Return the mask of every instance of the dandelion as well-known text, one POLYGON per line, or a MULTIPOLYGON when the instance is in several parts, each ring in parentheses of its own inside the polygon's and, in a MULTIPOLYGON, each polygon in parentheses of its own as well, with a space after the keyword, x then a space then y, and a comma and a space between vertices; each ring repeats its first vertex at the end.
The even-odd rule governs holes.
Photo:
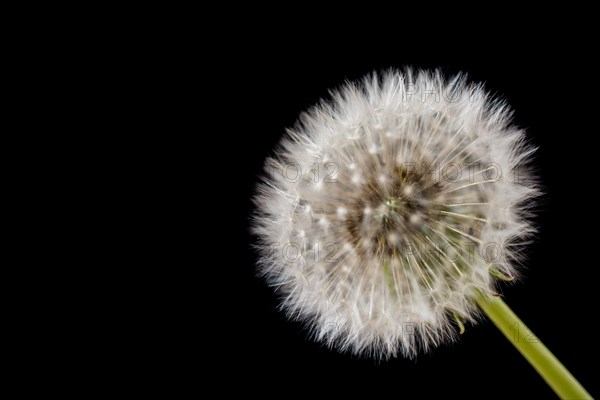
POLYGON ((525 140, 524 132, 510 124, 510 111, 504 102, 491 98, 480 85, 467 83, 462 75, 446 81, 440 73, 406 71, 367 76, 361 84, 348 84, 332 95, 332 99, 303 114, 295 128, 283 139, 275 157, 266 161, 266 176, 255 199, 257 210, 253 220, 261 256, 258 270, 281 295, 282 307, 291 318, 306 322, 314 338, 336 349, 383 359, 400 355, 410 358, 455 338, 467 322, 475 322, 482 308, 493 319, 501 301, 495 297, 497 281, 517 278, 522 243, 534 231, 528 219, 533 199, 539 194, 527 165, 534 150, 525 140))

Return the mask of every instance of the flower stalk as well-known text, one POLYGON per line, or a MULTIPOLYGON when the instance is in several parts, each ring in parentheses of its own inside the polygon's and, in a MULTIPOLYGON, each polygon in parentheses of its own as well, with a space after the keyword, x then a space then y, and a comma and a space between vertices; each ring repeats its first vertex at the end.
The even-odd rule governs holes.
POLYGON ((576 379, 550 351, 527 327, 500 297, 492 296, 482 293, 477 298, 478 305, 504 335, 517 349, 561 399, 593 399, 590 395, 576 379))

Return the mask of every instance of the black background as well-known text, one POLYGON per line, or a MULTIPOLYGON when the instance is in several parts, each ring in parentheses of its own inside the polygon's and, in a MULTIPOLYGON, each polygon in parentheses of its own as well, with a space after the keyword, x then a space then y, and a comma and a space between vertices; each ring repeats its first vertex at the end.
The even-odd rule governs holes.
POLYGON ((368 40, 345 42, 339 37, 325 41, 316 34, 293 40, 277 38, 277 31, 240 37, 228 49, 226 98, 235 113, 224 124, 231 151, 226 161, 235 165, 235 179, 230 180, 232 206, 226 211, 236 229, 227 236, 228 249, 224 255, 227 283, 222 290, 219 312, 227 319, 220 334, 228 349, 222 354, 223 373, 233 378, 246 376, 252 383, 245 390, 267 393, 280 384, 295 392, 301 390, 331 394, 363 392, 375 397, 379 392, 396 393, 395 398, 423 398, 445 396, 472 398, 556 398, 542 379, 488 320, 467 328, 458 342, 444 345, 413 360, 399 358, 379 363, 332 351, 308 339, 301 324, 289 321, 277 309, 278 300, 272 289, 255 277, 254 267, 257 256, 251 245, 254 239, 248 232, 252 198, 264 161, 300 113, 328 95, 328 90, 378 69, 410 67, 418 68, 441 68, 449 75, 464 71, 472 81, 484 82, 488 91, 505 98, 515 111, 514 124, 527 129, 529 140, 538 147, 534 162, 545 193, 536 209, 539 232, 528 249, 523 280, 513 285, 504 285, 502 292, 506 302, 594 396, 600 393, 595 377, 596 334, 592 324, 598 316, 592 299, 597 285, 595 277, 597 243, 592 231, 597 215, 593 164, 596 152, 588 139, 598 131, 593 124, 599 115, 589 100, 591 90, 587 78, 592 68, 588 53, 548 37, 543 40, 536 35, 478 45, 456 37, 441 43, 424 42, 407 46, 402 40, 393 46, 371 46, 368 40))

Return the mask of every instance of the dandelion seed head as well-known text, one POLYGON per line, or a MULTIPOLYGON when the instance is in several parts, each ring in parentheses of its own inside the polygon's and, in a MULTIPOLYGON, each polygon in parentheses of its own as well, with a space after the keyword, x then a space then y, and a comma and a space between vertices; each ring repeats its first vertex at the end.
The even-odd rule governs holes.
POLYGON ((315 339, 340 350, 380 358, 402 355, 410 358, 455 337, 455 319, 474 321, 477 315, 472 300, 478 291, 493 292, 497 273, 515 277, 521 241, 533 231, 528 218, 532 200, 538 193, 526 166, 533 149, 525 143, 524 132, 510 125, 510 111, 504 103, 488 96, 481 85, 469 84, 461 75, 447 81, 441 74, 407 70, 370 75, 358 84, 347 84, 326 101, 306 113, 282 141, 276 156, 267 161, 266 176, 259 186, 253 223, 260 253, 259 270, 281 295, 281 306, 291 318, 305 321, 315 339), (520 181, 509 178, 518 174, 520 181))

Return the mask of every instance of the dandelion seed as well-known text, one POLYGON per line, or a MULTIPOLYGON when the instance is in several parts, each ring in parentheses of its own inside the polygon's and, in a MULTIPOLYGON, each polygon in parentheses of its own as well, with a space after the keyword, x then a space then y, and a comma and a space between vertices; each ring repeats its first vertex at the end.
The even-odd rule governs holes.
POLYGON ((520 177, 527 176, 526 166, 533 149, 525 143, 524 132, 510 125, 510 114, 505 104, 487 95, 481 86, 467 83, 461 76, 446 82, 439 73, 405 71, 368 76, 361 84, 349 84, 333 94, 332 99, 303 114, 301 121, 282 142, 276 157, 266 165, 292 166, 301 175, 290 177, 271 169, 258 190, 254 228, 263 255, 259 271, 282 293, 283 307, 289 316, 306 322, 316 338, 336 348, 379 358, 401 355, 412 358, 420 350, 428 350, 454 337, 464 322, 475 320, 477 313, 474 298, 479 291, 492 293, 498 276, 517 276, 515 244, 532 232, 527 216, 531 200, 537 193, 529 178, 518 182, 507 179, 487 180, 484 172, 493 163, 504 176, 513 176, 518 166, 520 177), (318 245, 323 257, 301 251, 302 263, 272 254, 272 243, 297 242, 302 238, 302 246, 318 245), (486 260, 482 247, 487 243, 498 244, 499 253, 493 264, 486 260), (452 92, 453 96, 422 96, 413 88, 435 88, 440 94, 452 92), (314 179, 311 168, 319 164, 332 179, 314 179), (303 213, 295 212, 300 204, 303 213))

